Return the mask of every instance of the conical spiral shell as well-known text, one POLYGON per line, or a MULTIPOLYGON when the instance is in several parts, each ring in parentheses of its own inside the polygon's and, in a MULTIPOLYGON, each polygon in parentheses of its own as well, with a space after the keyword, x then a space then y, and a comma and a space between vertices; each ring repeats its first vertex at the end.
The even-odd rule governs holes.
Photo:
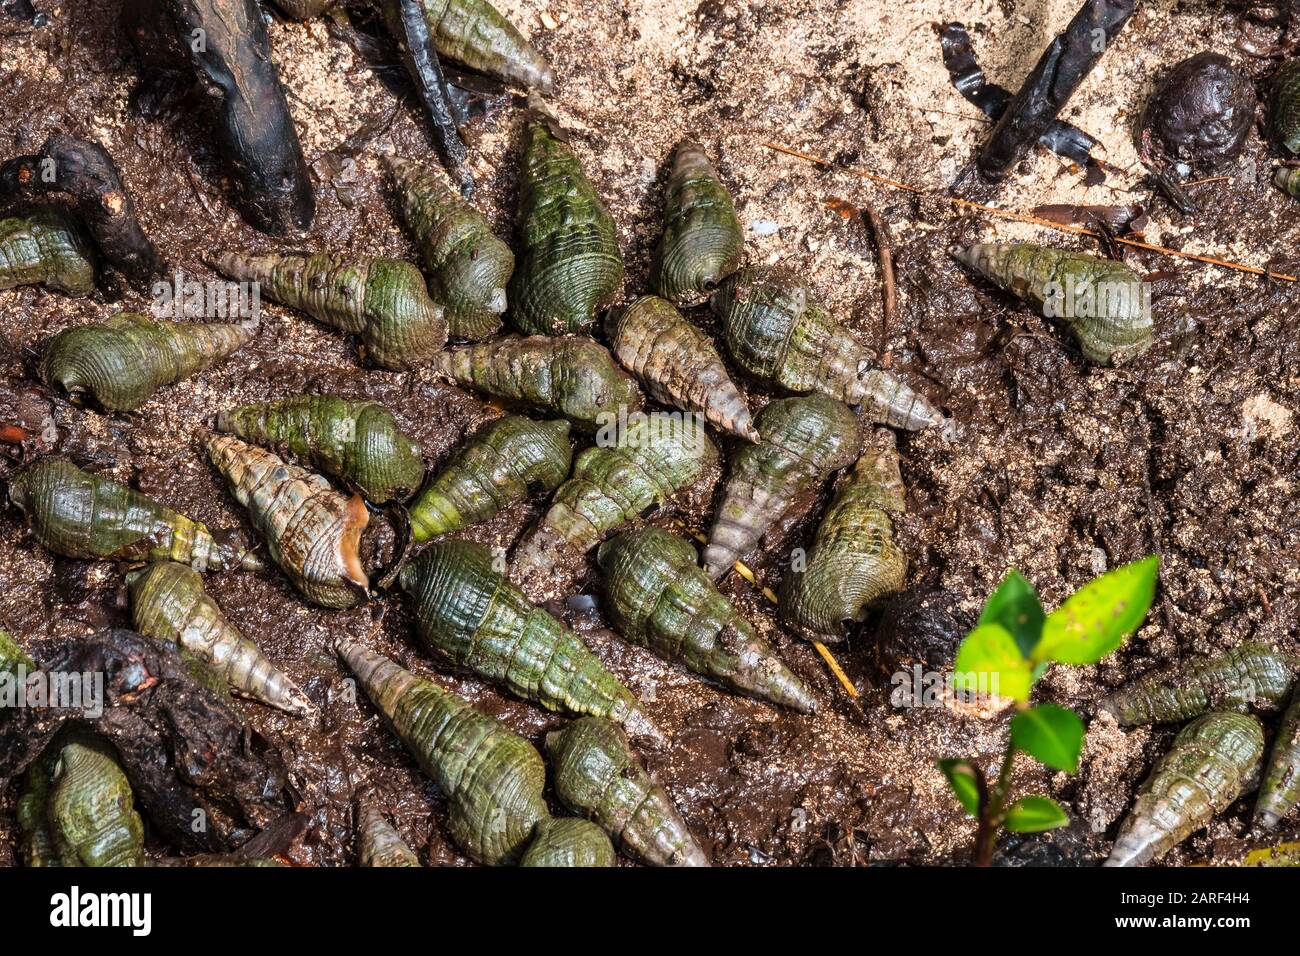
POLYGON ((816 711, 817 701, 807 686, 787 668, 771 647, 733 607, 698 567, 696 551, 691 543, 653 526, 621 533, 600 546, 597 558, 605 576, 606 607, 617 630, 627 639, 735 691, 807 714, 816 711))
POLYGON ((53 553, 73 558, 136 561, 174 561, 189 565, 198 571, 221 571, 240 567, 253 570, 263 567, 260 558, 232 542, 231 535, 214 533, 201 524, 124 485, 84 471, 63 456, 49 456, 32 463, 9 483, 9 500, 23 512, 38 542, 53 553))
POLYGON ((738 560, 755 547, 766 530, 782 516, 800 494, 813 490, 833 472, 850 465, 860 455, 861 443, 856 415, 845 404, 818 393, 773 401, 757 417, 756 424, 762 438, 758 444, 740 447, 734 457, 718 511, 703 554, 703 567, 711 579, 718 580, 738 560))
POLYGON ((623 724, 634 733, 662 742, 663 735, 648 717, 637 697, 601 664, 576 635, 547 612, 535 606, 495 568, 491 550, 471 541, 440 539, 429 545, 399 576, 400 585, 414 600, 419 635, 428 648, 450 663, 503 686, 517 696, 562 713, 599 715, 623 724))
POLYGON ((496 720, 477 711, 458 696, 397 666, 391 661, 356 644, 344 641, 337 647, 341 656, 367 695, 428 776, 446 795, 450 808, 449 826, 453 839, 473 860, 493 866, 517 862, 532 838, 537 823, 550 815, 542 795, 545 782, 545 764, 531 744, 496 720))
POLYGON ((134 626, 138 632, 146 636, 176 644, 209 666, 237 693, 297 716, 304 716, 315 710, 307 696, 249 640, 228 621, 217 604, 204 590, 201 576, 186 566, 171 562, 160 562, 132 572, 127 576, 134 626))
POLYGON ((1271 84, 1268 119, 1268 131, 1271 139, 1294 155, 1300 153, 1300 59, 1291 59, 1283 64, 1271 84))
POLYGON ((520 542, 513 558, 512 577, 522 581, 535 573, 544 575, 588 552, 610 531, 701 479, 718 461, 718 451, 700 422, 652 412, 629 417, 612 436, 603 430, 597 439, 597 446, 578 454, 572 477, 558 489, 545 516, 520 542))
POLYGON ((656 401, 687 411, 700 412, 712 423, 751 442, 759 441, 748 407, 708 336, 687 320, 666 300, 653 296, 642 296, 625 308, 612 314, 606 326, 612 349, 621 364, 632 372, 656 401))
POLYGON ((359 798, 356 802, 355 823, 358 863, 361 867, 420 867, 417 856, 375 806, 359 798))
POLYGON ((1101 364, 1120 365, 1145 351, 1152 342, 1153 324, 1146 285, 1138 274, 1121 262, 1076 252, 1030 244, 977 244, 957 253, 956 258, 1000 287, 1069 325, 1086 359, 1101 364))
POLYGON ((134 808, 131 787, 118 762, 111 746, 96 739, 85 737, 68 742, 60 752, 53 776, 53 786, 49 798, 50 831, 62 866, 110 867, 143 865, 143 823, 134 808))
POLYGON ((204 323, 157 320, 135 313, 121 313, 101 323, 78 326, 58 333, 46 346, 40 372, 48 387, 59 387, 74 396, 88 395, 102 407, 111 411, 131 411, 141 406, 159 389, 201 371, 231 354, 252 339, 256 331, 252 325, 225 323, 204 323))
POLYGON ((508 337, 454 349, 434 357, 429 366, 436 376, 500 399, 520 403, 557 413, 587 431, 595 431, 602 422, 617 417, 623 409, 629 414, 642 406, 642 398, 633 379, 617 365, 605 348, 587 337, 536 336, 508 337))
POLYGON ((527 88, 534 88, 548 94, 554 87, 553 71, 545 59, 519 32, 515 27, 486 0, 421 0, 438 54, 499 79, 527 88))
POLYGON ((390 412, 381 404, 371 401, 352 401, 330 395, 299 395, 263 404, 245 406, 219 415, 216 424, 217 431, 230 433, 247 442, 274 448, 305 462, 359 490, 366 499, 376 504, 405 497, 420 487, 425 472, 419 444, 404 433, 390 412))
POLYGON ((609 838, 601 828, 583 819, 570 818, 549 818, 538 823, 536 834, 520 862, 520 867, 611 867, 617 864, 614 848, 609 838))
POLYGON ((271 557, 307 599, 326 608, 347 608, 363 602, 370 582, 359 557, 359 540, 370 518, 360 496, 348 497, 337 492, 322 477, 285 462, 273 454, 228 435, 213 435, 207 442, 208 457, 226 479, 233 497, 248 510, 254 526, 265 536, 271 557))
POLYGON ((1105 867, 1140 866, 1158 859, 1225 809, 1256 784, 1264 746, 1263 732, 1257 720, 1247 715, 1227 712, 1212 712, 1196 719, 1179 732, 1169 753, 1160 759, 1139 791, 1135 804, 1122 824, 1105 867))
POLYGON ((539 489, 551 492, 569 475, 573 455, 569 442, 570 422, 563 420, 538 422, 522 416, 506 415, 489 424, 459 449, 408 508, 413 539, 417 544, 487 519, 539 489))
POLYGON ((30 764, 23 778, 23 788, 14 812, 18 828, 18 855, 25 867, 59 867, 61 863, 50 826, 49 798, 53 785, 53 771, 60 747, 57 740, 30 764))
POLYGON ((547 734, 546 747, 553 767, 555 795, 572 811, 584 815, 601 826, 624 852, 643 863, 655 866, 709 866, 708 858, 695 841, 668 794, 642 767, 623 732, 609 721, 586 716, 572 722, 562 730, 547 734))
POLYGON ((396 182, 399 209, 421 255, 432 298, 445 307, 450 339, 476 341, 494 334, 500 328, 507 305, 506 286, 514 268, 514 257, 508 245, 494 235, 486 219, 458 193, 441 170, 389 156, 383 160, 396 182))
POLYGON ((844 622, 861 620, 867 607, 881 597, 902 590, 906 575, 907 558, 895 542, 890 512, 904 510, 905 492, 899 468, 899 459, 891 440, 887 448, 870 448, 864 453, 824 514, 811 549, 803 561, 793 561, 783 583, 783 592, 778 608, 783 623, 808 640, 835 642, 845 639, 844 622))
POLYGON ((1293 693, 1291 701, 1278 727, 1262 780, 1254 814, 1255 823, 1265 829, 1272 829, 1300 803, 1300 693, 1293 693))
POLYGON ((907 430, 917 430, 942 422, 944 418, 930 403, 890 372, 870 368, 872 357, 840 324, 815 302, 806 284, 788 271, 775 267, 747 267, 729 277, 710 298, 711 307, 723 324, 723 337, 730 357, 747 373, 762 381, 799 393, 819 392, 854 406, 860 404, 871 421, 907 430))
POLYGON ((0 291, 20 286, 40 284, 71 296, 86 296, 95 289, 95 271, 92 255, 76 224, 66 215, 51 207, 43 207, 21 217, 11 217, 0 220, 0 291))
POLYGON ((615 295, 624 272, 615 225, 577 159, 536 97, 531 95, 520 184, 520 205, 517 229, 519 254, 509 291, 511 324, 522 333, 555 335, 588 331, 594 324, 597 311, 615 295))
POLYGON ((447 339, 447 324, 443 308, 429 298, 424 277, 413 264, 388 258, 365 258, 354 260, 328 254, 248 257, 225 252, 215 259, 217 269, 232 279, 259 283, 260 291, 278 303, 304 312, 322 323, 359 336, 363 355, 380 367, 399 370, 422 365, 443 348, 447 339))
POLYGON ((1213 710, 1246 711, 1250 706, 1272 709, 1280 705, 1292 685, 1293 677, 1300 666, 1300 659, 1280 653, 1264 642, 1247 641, 1224 653, 1195 659, 1145 675, 1107 696, 1098 709, 1111 713, 1122 726, 1183 721, 1213 710))
POLYGON ((719 179, 703 149, 691 140, 683 140, 677 147, 666 190, 664 233, 651 268, 652 283, 659 296, 681 307, 699 304, 707 298, 720 282, 740 267, 744 252, 743 231, 735 212, 731 196, 719 179))

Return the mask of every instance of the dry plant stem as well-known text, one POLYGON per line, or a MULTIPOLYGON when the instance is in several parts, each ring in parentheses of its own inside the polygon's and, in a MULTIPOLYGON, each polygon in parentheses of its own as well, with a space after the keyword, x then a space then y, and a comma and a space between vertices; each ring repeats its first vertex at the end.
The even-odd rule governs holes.
MULTIPOLYGON (((896 189, 945 201, 957 207, 973 209, 998 217, 1024 222, 1062 232, 1101 238, 1101 233, 1088 228, 1052 222, 1027 214, 978 203, 956 196, 933 192, 907 183, 880 176, 858 168, 847 166, 776 143, 762 142, 763 147, 829 169, 835 169, 856 177, 896 189)), ((1205 255, 1190 253, 1129 238, 1115 237, 1114 242, 1127 246, 1194 261, 1286 282, 1300 282, 1300 277, 1205 255)))
POLYGON ((877 212, 872 206, 862 205, 860 214, 869 226, 869 230, 877 249, 882 276, 882 321, 879 352, 882 368, 889 369, 892 365, 892 357, 887 345, 889 330, 893 323, 897 302, 892 243, 886 226, 877 212))

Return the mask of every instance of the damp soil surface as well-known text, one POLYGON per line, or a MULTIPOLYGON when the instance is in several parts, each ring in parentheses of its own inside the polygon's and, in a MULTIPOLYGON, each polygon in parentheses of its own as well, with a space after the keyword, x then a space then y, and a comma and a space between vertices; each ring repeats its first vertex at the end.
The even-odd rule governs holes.
MULTIPOLYGON (((556 607, 674 737, 670 748, 642 754, 718 865, 965 863, 973 833, 934 766, 940 756, 971 756, 991 765, 1004 747, 1006 714, 951 706, 905 707, 890 703, 893 675, 948 667, 956 644, 1008 566, 1025 572, 1051 608, 1095 574, 1155 551, 1162 555, 1161 587, 1146 626, 1100 667, 1049 671, 1038 692, 1089 714, 1101 694, 1149 668, 1256 639, 1300 651, 1300 512, 1297 491, 1300 379, 1295 286, 1141 251, 1127 257, 1138 271, 1163 273, 1153 348, 1120 371, 1088 366, 1063 330, 962 271, 946 253, 957 242, 1025 239, 1073 246, 1088 241, 953 208, 942 192, 966 167, 990 125, 946 83, 931 23, 963 18, 991 80, 1013 88, 1076 8, 1075 0, 881 3, 877 0, 503 0, 500 6, 556 65, 555 111, 616 220, 627 264, 623 298, 644 292, 671 146, 687 133, 704 143, 736 198, 752 262, 782 262, 801 272, 840 318, 953 417, 954 430, 899 436, 909 505, 897 528, 910 562, 905 593, 834 649, 862 696, 852 704, 809 646, 783 633, 764 598, 733 574, 723 588, 827 703, 815 717, 794 716, 720 691, 618 639, 596 613, 556 607), (899 312, 883 329, 879 270, 862 226, 826 205, 832 197, 874 205, 893 233, 898 266, 899 312), (912 195, 814 167, 763 148, 770 139, 925 188, 912 195)), ((118 0, 34 0, 42 25, 0 14, 0 154, 34 152, 56 130, 96 139, 113 153, 159 250, 190 279, 215 278, 206 263, 221 248, 260 252, 303 248, 412 257, 376 157, 383 151, 432 160, 430 133, 391 59, 329 21, 271 23, 271 40, 315 182, 319 210, 312 234, 291 244, 255 232, 230 204, 204 121, 187 99, 146 120, 131 105, 139 70, 118 24, 118 0)), ((60 451, 214 526, 251 528, 200 449, 218 410, 309 390, 384 401, 437 464, 497 409, 425 376, 366 369, 347 339, 279 306, 266 306, 257 339, 220 366, 158 393, 133 415, 106 415, 57 402, 35 379, 32 357, 56 331, 150 305, 148 296, 112 289, 80 301, 29 288, 0 293, 0 421, 46 435, 3 448, 7 473, 34 456, 60 451)), ((364 700, 353 695, 330 647, 340 636, 358 640, 461 693, 535 742, 564 720, 441 667, 419 646, 401 596, 384 594, 360 609, 334 613, 305 605, 278 572, 209 575, 207 586, 228 615, 317 702, 319 720, 299 721, 247 702, 234 705, 284 752, 312 823, 290 855, 303 865, 352 863, 351 795, 367 790, 428 863, 464 864, 447 835, 445 803, 364 700)), ((1144 2, 1064 114, 1100 140, 1111 168, 1106 183, 1087 187, 1079 170, 1038 150, 987 200, 1022 211, 1044 202, 1148 203, 1150 242, 1300 273, 1300 205, 1270 185, 1277 159, 1255 130, 1242 157, 1190 191, 1202 212, 1182 217, 1144 187, 1133 132, 1157 75, 1201 48, 1226 52, 1265 89, 1276 62, 1236 52, 1239 28, 1226 4, 1144 2)), ((1053 794, 1077 821, 1069 830, 1008 845, 1010 861, 1092 864, 1106 853, 1122 813, 1175 729, 1125 731, 1098 717, 1076 776, 1019 766, 1015 786, 1053 794)), ((120 567, 54 558, 35 544, 11 509, 0 518, 0 622, 38 657, 74 635, 127 620, 120 567)), ((470 154, 481 206, 503 236, 511 230, 521 105, 509 100, 476 125, 470 154)), ((1245 801, 1165 858, 1170 862, 1237 858, 1248 830, 1245 801)), ((811 536, 829 487, 750 556, 760 581, 777 588, 786 554, 811 536)), ((508 549, 542 510, 538 499, 465 534, 508 549)), ((717 481, 646 519, 707 527, 717 481)), ((12 862, 12 787, 0 803, 0 862, 12 862)), ((585 567, 567 591, 600 594, 596 568, 585 567)), ((743 382, 755 409, 771 396, 743 382)))

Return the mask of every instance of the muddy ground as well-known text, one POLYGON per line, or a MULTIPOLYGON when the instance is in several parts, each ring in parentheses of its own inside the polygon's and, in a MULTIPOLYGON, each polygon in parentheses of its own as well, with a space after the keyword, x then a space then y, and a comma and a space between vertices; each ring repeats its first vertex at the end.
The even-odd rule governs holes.
MULTIPOLYGON (((724 588, 830 705, 815 717, 791 716, 719 691, 610 635, 596 617, 569 616, 605 663, 645 698, 652 716, 676 738, 667 752, 643 754, 717 864, 964 862, 973 830, 947 792, 934 760, 964 754, 992 763, 1003 748, 1005 722, 999 714, 889 706, 890 673, 918 662, 942 669, 991 587, 1013 565, 1038 586, 1049 608, 1097 573, 1155 551, 1163 556, 1160 591, 1149 621, 1128 646, 1099 667, 1051 671, 1039 693, 1085 711, 1108 689, 1156 664, 1260 638, 1297 651, 1300 602, 1297 412, 1300 406, 1295 287, 1144 252, 1130 257, 1140 271, 1174 270, 1157 305, 1157 344, 1122 371, 1090 368, 1062 330, 962 272, 945 254, 950 245, 984 238, 1072 242, 1056 232, 958 212, 941 198, 990 127, 945 81, 931 22, 963 19, 991 78, 1013 88, 1076 8, 1075 0, 993 3, 770 0, 506 0, 500 5, 553 61, 560 84, 554 107, 617 222, 628 266, 624 297, 644 291, 670 148, 687 132, 704 141, 736 197, 752 261, 786 263, 801 271, 842 319, 952 415, 958 433, 901 436, 909 509, 898 530, 910 562, 907 590, 884 625, 872 618, 837 653, 863 695, 852 707, 808 646, 781 633, 765 601, 733 574, 724 588), (877 265, 860 227, 825 206, 831 196, 876 205, 898 244, 900 312, 883 332, 877 265), (889 190, 766 151, 761 141, 778 141, 928 188, 926 197, 889 190)), ((12 459, 58 449, 216 526, 249 526, 199 448, 213 414, 230 406, 312 389, 384 400, 437 463, 495 410, 458 390, 362 366, 348 340, 300 316, 270 305, 256 341, 219 367, 159 393, 135 414, 107 416, 50 402, 33 377, 31 353, 58 330, 150 304, 135 293, 76 300, 25 288, 0 294, 0 418, 37 428, 52 414, 59 438, 8 450, 12 459)), ((226 613, 322 707, 319 722, 296 721, 252 704, 236 704, 256 728, 283 745, 313 822, 293 856, 301 863, 348 864, 353 858, 348 798, 366 787, 430 863, 465 863, 446 837, 444 803, 365 702, 351 703, 330 644, 345 634, 460 692, 535 741, 564 720, 437 668, 414 640, 409 612, 395 594, 347 613, 308 608, 278 572, 213 575, 207 585, 226 613)), ((203 280, 213 251, 286 249, 248 226, 227 201, 204 123, 185 102, 149 122, 129 107, 139 70, 117 24, 117 0, 35 1, 46 26, 0 16, 0 153, 32 152, 57 129, 97 139, 115 155, 150 233, 170 261, 203 280)), ((1262 84, 1276 63, 1237 54, 1235 12, 1218 3, 1145 2, 1067 109, 1066 117, 1099 138, 1114 170, 1100 187, 1051 154, 1035 152, 991 199, 1011 209, 1062 201, 1151 203, 1150 241, 1296 272, 1300 205, 1269 185, 1275 159, 1256 132, 1239 162, 1192 191, 1203 212, 1183 218, 1143 187, 1132 130, 1157 73, 1200 48, 1226 51, 1262 84)), ((410 96, 357 54, 335 26, 275 21, 271 39, 317 187, 317 225, 299 246, 412 257, 375 158, 383 150, 427 158, 431 140, 410 96)), ((0 621, 37 655, 70 635, 125 620, 119 567, 51 558, 7 511, 0 520, 0 621)), ((1029 840, 1014 857, 1087 863, 1104 855, 1125 807, 1174 729, 1123 731, 1094 720, 1082 769, 1074 777, 1021 766, 1015 785, 1053 794, 1079 822, 1068 834, 1029 840)), ((481 205, 503 235, 510 229, 521 113, 511 104, 480 125, 471 149, 481 205)), ((1171 863, 1236 856, 1249 817, 1242 803, 1167 858, 1171 863)), ((816 523, 794 521, 753 562, 764 583, 778 584, 782 558, 816 523)), ((541 511, 537 500, 466 534, 508 547, 541 511)), ((708 523, 712 487, 673 512, 698 529, 708 523)), ((12 860, 12 791, 4 796, 0 861, 12 860)), ((594 568, 577 586, 599 593, 594 568)))

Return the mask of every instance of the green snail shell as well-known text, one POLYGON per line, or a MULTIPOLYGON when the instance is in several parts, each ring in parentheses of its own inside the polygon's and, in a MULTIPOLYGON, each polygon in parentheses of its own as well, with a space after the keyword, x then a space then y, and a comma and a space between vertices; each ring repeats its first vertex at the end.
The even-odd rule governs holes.
POLYGON ((704 301, 720 282, 739 268, 743 257, 743 232, 729 192, 719 179, 703 149, 691 140, 683 140, 677 147, 666 190, 664 233, 651 268, 652 282, 658 295, 680 307, 695 305, 704 301))
POLYGON ((1300 59, 1292 59, 1283 64, 1272 83, 1268 117, 1269 135, 1275 143, 1286 148, 1292 154, 1300 154, 1300 59))
POLYGON ((0 219, 0 291, 26 285, 42 285, 71 296, 86 296, 95 289, 95 271, 92 254, 77 225, 67 215, 52 207, 42 207, 24 216, 0 219))
POLYGON ((50 830, 62 866, 110 867, 143 865, 143 823, 134 808, 132 790, 111 746, 97 739, 85 737, 70 741, 61 748, 53 773, 53 784, 48 803, 50 830))
POLYGON ((549 818, 538 823, 535 837, 519 862, 521 867, 611 867, 617 864, 614 848, 609 838, 601 828, 583 819, 570 818, 549 818))
POLYGON ((524 88, 534 88, 548 94, 554 87, 553 71, 545 59, 519 32, 513 25, 486 0, 421 0, 425 16, 439 56, 447 57, 488 75, 524 88))
POLYGON ((371 803, 359 799, 356 803, 356 824, 358 864, 363 867, 420 867, 418 858, 396 830, 371 803))
POLYGON ((1291 701, 1280 722, 1263 776, 1254 814, 1256 824, 1265 829, 1274 829, 1300 802, 1300 702, 1300 694, 1293 692, 1291 701))

